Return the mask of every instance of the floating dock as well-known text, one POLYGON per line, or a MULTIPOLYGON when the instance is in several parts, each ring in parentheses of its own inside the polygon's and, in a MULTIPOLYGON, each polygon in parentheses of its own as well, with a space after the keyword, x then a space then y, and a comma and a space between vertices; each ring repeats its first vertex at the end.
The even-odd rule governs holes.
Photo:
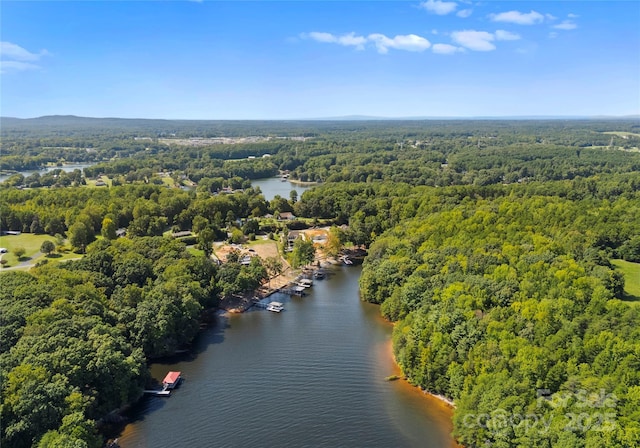
POLYGON ((165 397, 169 396, 171 392, 170 390, 166 390, 162 389, 164 390, 143 390, 144 394, 156 396, 160 396, 165 397))
POLYGON ((280 292, 281 292, 288 295, 298 296, 302 296, 306 295, 304 290, 307 288, 300 286, 296 285, 289 288, 285 288, 280 290, 280 292))

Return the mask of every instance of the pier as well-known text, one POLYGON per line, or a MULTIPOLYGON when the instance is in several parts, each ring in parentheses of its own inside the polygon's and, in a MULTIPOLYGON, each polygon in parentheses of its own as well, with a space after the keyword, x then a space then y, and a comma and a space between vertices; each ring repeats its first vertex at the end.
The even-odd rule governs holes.
POLYGON ((161 389, 163 390, 143 390, 144 394, 156 396, 167 397, 170 395, 171 391, 169 390, 161 389))

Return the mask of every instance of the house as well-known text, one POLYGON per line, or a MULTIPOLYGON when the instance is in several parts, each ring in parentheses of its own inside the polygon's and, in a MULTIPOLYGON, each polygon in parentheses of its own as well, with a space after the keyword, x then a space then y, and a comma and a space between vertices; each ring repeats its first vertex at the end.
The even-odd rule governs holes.
POLYGON ((303 234, 301 231, 291 230, 287 235, 286 248, 287 252, 293 250, 293 248, 295 241, 299 238, 303 238, 303 234))
POLYGON ((293 220, 297 218, 290 212, 280 212, 278 218, 280 220, 293 220))
POLYGON ((124 237, 126 235, 127 229, 125 228, 120 228, 116 230, 116 236, 119 237, 124 237))

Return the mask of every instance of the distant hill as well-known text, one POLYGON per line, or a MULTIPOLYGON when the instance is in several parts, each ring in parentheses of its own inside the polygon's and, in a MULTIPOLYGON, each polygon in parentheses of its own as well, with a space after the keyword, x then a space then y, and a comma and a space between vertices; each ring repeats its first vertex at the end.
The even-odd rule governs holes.
POLYGON ((0 117, 0 124, 7 126, 49 126, 53 125, 60 126, 76 125, 93 126, 127 127, 145 125, 166 125, 171 123, 190 124, 198 124, 253 122, 284 122, 307 121, 404 121, 427 120, 602 120, 611 119, 634 120, 640 119, 640 115, 612 116, 546 116, 542 115, 520 116, 471 116, 467 117, 447 116, 418 116, 394 117, 359 115, 353 115, 330 117, 266 120, 195 120, 128 118, 107 117, 103 118, 91 117, 84 117, 72 115, 50 115, 32 118, 0 117))
MULTIPOLYGON (((471 121, 484 122, 500 122, 501 127, 510 121, 555 121, 560 125, 565 121, 579 120, 598 121, 637 121, 640 116, 613 117, 465 117, 381 117, 360 115, 294 120, 182 120, 80 117, 72 115, 53 115, 33 118, 0 117, 0 133, 5 137, 21 138, 26 135, 37 138, 48 136, 83 136, 129 138, 142 136, 149 137, 225 137, 267 135, 283 137, 302 136, 311 137, 316 136, 319 132, 364 130, 387 126, 390 130, 402 127, 409 129, 421 129, 427 126, 467 126, 471 121)), ((614 130, 607 125, 603 125, 604 130, 614 130)), ((631 126, 640 126, 633 122, 631 126)))
POLYGON ((611 119, 616 120, 633 120, 640 119, 640 115, 616 116, 523 116, 471 116, 467 117, 447 116, 419 116, 397 117, 365 116, 367 115, 347 115, 349 116, 327 117, 310 119, 310 120, 345 121, 404 121, 427 120, 607 120, 611 119))

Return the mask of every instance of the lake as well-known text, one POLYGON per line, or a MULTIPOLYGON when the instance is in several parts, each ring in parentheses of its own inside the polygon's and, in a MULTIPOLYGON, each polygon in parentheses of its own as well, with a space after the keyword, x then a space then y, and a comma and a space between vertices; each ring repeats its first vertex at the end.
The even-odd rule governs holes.
POLYGON ((296 191, 299 199, 301 197, 302 193, 311 187, 292 184, 288 181, 282 181, 281 178, 267 178, 263 179, 251 180, 252 187, 260 187, 261 190, 266 200, 270 201, 277 195, 278 195, 285 199, 289 200, 291 191, 296 191))
POLYGON ((261 309, 252 309, 241 315, 219 315, 213 326, 203 331, 195 342, 193 355, 183 359, 151 365, 152 376, 160 381, 170 369, 181 371, 186 381, 167 398, 145 397, 132 411, 133 423, 125 428, 119 439, 121 447, 276 447, 408 447, 439 448, 452 446, 450 412, 444 405, 401 380, 388 382, 385 377, 398 372, 391 356, 390 345, 391 325, 380 318, 378 306, 360 302, 357 283, 362 267, 338 266, 323 280, 316 280, 306 297, 291 297, 277 293, 270 298, 284 303, 285 310, 278 314, 261 309))
POLYGON ((27 177, 34 173, 40 173, 41 175, 49 171, 53 171, 55 169, 61 169, 66 172, 71 172, 76 169, 80 169, 81 171, 85 168, 93 165, 96 163, 77 163, 75 164, 67 164, 60 166, 54 166, 41 170, 33 170, 19 171, 15 173, 8 174, 4 174, 0 175, 0 183, 4 181, 13 175, 17 174, 21 174, 25 177, 27 177))

